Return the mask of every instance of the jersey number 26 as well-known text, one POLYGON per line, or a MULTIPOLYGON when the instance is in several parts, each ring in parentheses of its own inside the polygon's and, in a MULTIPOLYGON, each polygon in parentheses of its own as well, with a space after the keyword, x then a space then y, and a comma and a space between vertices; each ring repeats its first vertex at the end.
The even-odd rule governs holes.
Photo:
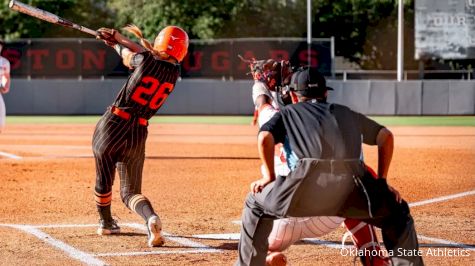
POLYGON ((171 83, 165 82, 161 84, 158 80, 153 77, 146 76, 142 78, 140 86, 136 88, 136 89, 130 98, 139 104, 144 106, 148 104, 151 109, 158 109, 162 106, 166 99, 173 90, 175 86, 171 83), (144 99, 143 96, 149 96, 153 95, 150 100, 144 99))

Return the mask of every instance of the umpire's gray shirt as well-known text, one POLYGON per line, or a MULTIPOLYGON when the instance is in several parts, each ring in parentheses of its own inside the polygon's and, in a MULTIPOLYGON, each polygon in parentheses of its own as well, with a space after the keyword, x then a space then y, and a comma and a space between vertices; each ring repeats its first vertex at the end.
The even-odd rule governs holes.
POLYGON ((383 126, 363 115, 353 111, 344 105, 313 101, 303 102, 286 106, 270 120, 260 128, 261 131, 269 131, 273 136, 277 143, 284 143, 286 135, 290 143, 290 147, 299 159, 305 158, 326 159, 355 159, 360 157, 362 142, 371 145, 376 145, 376 137, 383 126))

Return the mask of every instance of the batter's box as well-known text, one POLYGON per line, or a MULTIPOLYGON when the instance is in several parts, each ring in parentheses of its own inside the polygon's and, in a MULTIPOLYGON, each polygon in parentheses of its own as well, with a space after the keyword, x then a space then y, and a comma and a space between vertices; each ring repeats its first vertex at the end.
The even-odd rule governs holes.
POLYGON ((177 254, 218 253, 222 251, 183 237, 175 236, 166 232, 162 232, 166 239, 165 246, 157 248, 150 248, 146 246, 147 238, 145 225, 134 223, 120 223, 122 234, 107 236, 98 236, 95 232, 98 224, 67 224, 45 225, 28 225, 6 224, 0 224, 0 226, 14 228, 33 235, 48 244, 63 251, 70 257, 90 265, 106 265, 107 263, 101 260, 105 257, 124 256, 146 256, 164 254, 177 254))

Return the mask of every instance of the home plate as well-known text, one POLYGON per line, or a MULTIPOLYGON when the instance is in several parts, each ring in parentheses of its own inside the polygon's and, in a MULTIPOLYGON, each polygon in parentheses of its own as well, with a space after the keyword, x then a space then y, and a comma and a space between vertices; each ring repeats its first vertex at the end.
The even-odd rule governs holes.
POLYGON ((223 240, 239 240, 240 238, 240 234, 238 233, 233 233, 229 234, 207 234, 193 235, 194 238, 204 239, 223 240))

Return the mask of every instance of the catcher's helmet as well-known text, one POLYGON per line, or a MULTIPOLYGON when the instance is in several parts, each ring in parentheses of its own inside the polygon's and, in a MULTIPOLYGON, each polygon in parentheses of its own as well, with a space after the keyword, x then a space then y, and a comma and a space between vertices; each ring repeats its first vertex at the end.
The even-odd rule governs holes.
POLYGON ((163 52, 174 58, 179 62, 183 60, 187 53, 189 43, 189 39, 187 34, 184 30, 179 27, 175 26, 167 26, 159 32, 155 40, 154 45, 154 50, 159 52, 163 52))

